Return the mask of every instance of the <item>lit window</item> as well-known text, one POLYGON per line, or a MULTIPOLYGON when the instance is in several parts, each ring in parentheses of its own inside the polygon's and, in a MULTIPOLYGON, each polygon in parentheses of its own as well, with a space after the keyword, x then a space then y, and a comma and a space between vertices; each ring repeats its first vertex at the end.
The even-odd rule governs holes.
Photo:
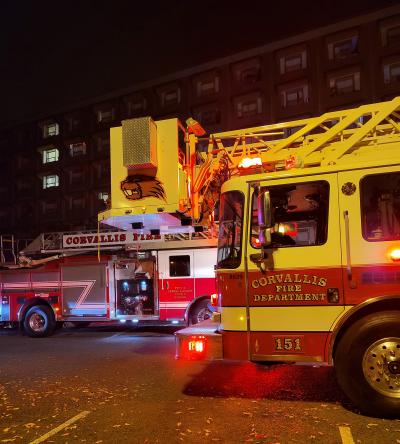
POLYGON ((292 106, 300 105, 301 104, 308 103, 309 99, 308 92, 308 85, 300 85, 302 86, 293 87, 282 90, 280 94, 281 98, 281 106, 284 108, 292 106))
POLYGON ((387 84, 398 82, 400 82, 400 61, 397 61, 392 63, 388 63, 383 66, 383 69, 384 83, 387 84))
POLYGON ((46 138, 55 136, 59 134, 59 127, 58 123, 51 123, 43 125, 43 137, 46 138))
POLYGON ((104 202, 104 204, 105 202, 106 204, 109 199, 109 193, 107 192, 99 192, 98 195, 98 199, 104 202))
POLYGON ((237 118, 243 118, 250 117, 258 115, 262 113, 262 98, 260 94, 251 94, 235 99, 235 109, 237 118))
POLYGON ((58 187, 59 185, 59 176, 57 175, 47 175, 43 177, 43 189, 45 189, 53 187, 58 187))
POLYGON ((110 109, 102 110, 98 110, 97 113, 97 122, 100 123, 108 123, 113 121, 114 119, 114 109, 112 108, 110 109))
POLYGON ((212 95, 219 92, 219 79, 216 75, 216 77, 205 79, 201 79, 196 82, 196 95, 197 97, 201 97, 205 96, 212 95))
POLYGON ((333 96, 355 92, 360 90, 360 72, 355 72, 350 74, 345 75, 333 76, 329 78, 330 95, 333 96))
POLYGON ((169 256, 169 271, 170 277, 182 277, 191 275, 190 266, 190 255, 180 255, 176 256, 169 256))
POLYGON ((86 143, 84 142, 81 142, 77 143, 73 143, 69 144, 69 152, 71 157, 75 157, 85 155, 86 153, 86 143))
POLYGON ((50 148, 48 149, 44 149, 42 152, 42 162, 43 164, 55 162, 59 160, 59 150, 56 148, 50 148))
POLYGON ((252 59, 241 62, 234 65, 233 69, 235 81, 241 85, 250 85, 255 83, 259 81, 261 77, 261 64, 259 59, 252 59))
POLYGON ((181 100, 181 93, 180 88, 172 88, 174 89, 170 89, 162 91, 161 92, 160 96, 161 100, 161 104, 163 107, 172 105, 177 104, 179 104, 181 100))
POLYGON ((280 58, 280 73, 283 74, 290 72, 297 71, 307 68, 307 56, 306 49, 298 52, 285 55, 280 58))
POLYGON ((358 35, 353 36, 342 40, 334 41, 328 44, 328 54, 329 60, 334 60, 343 59, 358 53, 358 35))

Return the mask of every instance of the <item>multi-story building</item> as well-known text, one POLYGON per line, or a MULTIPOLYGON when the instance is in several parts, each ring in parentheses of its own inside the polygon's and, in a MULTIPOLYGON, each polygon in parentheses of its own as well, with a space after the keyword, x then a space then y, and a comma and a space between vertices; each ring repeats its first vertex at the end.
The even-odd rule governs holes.
POLYGON ((318 115, 329 110, 354 107, 361 104, 385 100, 400 94, 400 6, 393 6, 367 15, 354 18, 217 60, 138 85, 134 85, 130 91, 119 91, 91 102, 76 104, 76 108, 51 113, 44 119, 22 123, 0 131, 0 205, 0 233, 11 232, 19 236, 34 236, 40 232, 96 228, 97 214, 104 206, 109 194, 109 127, 120 124, 121 119, 150 115, 157 119, 176 116, 183 120, 192 115, 210 132, 251 126, 318 115))

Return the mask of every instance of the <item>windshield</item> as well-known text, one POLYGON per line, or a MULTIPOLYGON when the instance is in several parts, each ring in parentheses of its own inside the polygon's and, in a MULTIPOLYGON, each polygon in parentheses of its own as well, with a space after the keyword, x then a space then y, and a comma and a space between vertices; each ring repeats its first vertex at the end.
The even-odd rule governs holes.
POLYGON ((238 191, 233 191, 222 194, 221 198, 220 211, 220 221, 218 243, 218 249, 217 268, 235 268, 239 266, 241 259, 241 249, 243 213, 244 197, 242 193, 238 191))

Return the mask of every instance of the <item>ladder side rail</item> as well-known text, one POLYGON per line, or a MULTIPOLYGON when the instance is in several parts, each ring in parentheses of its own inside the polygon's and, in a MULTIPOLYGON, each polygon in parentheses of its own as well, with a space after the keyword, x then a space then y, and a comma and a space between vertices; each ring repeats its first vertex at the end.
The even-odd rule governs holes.
POLYGON ((376 129, 379 124, 389 116, 394 111, 400 107, 400 97, 398 97, 389 102, 385 102, 380 110, 374 115, 361 127, 354 131, 354 133, 347 139, 341 143, 339 148, 332 152, 328 154, 324 160, 324 164, 328 164, 340 158, 344 155, 354 146, 364 138, 367 134, 376 129))

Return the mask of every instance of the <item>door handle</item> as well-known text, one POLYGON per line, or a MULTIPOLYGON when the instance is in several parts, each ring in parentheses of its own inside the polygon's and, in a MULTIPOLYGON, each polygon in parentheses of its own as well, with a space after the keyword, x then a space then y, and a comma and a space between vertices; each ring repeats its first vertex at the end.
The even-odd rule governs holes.
POLYGON ((351 261, 350 239, 349 217, 349 213, 347 209, 343 213, 344 217, 345 235, 346 249, 347 271, 347 275, 349 283, 350 288, 356 288, 357 284, 355 280, 353 280, 352 266, 351 261))
POLYGON ((169 287, 169 283, 170 282, 166 281, 166 288, 168 291, 169 287))

